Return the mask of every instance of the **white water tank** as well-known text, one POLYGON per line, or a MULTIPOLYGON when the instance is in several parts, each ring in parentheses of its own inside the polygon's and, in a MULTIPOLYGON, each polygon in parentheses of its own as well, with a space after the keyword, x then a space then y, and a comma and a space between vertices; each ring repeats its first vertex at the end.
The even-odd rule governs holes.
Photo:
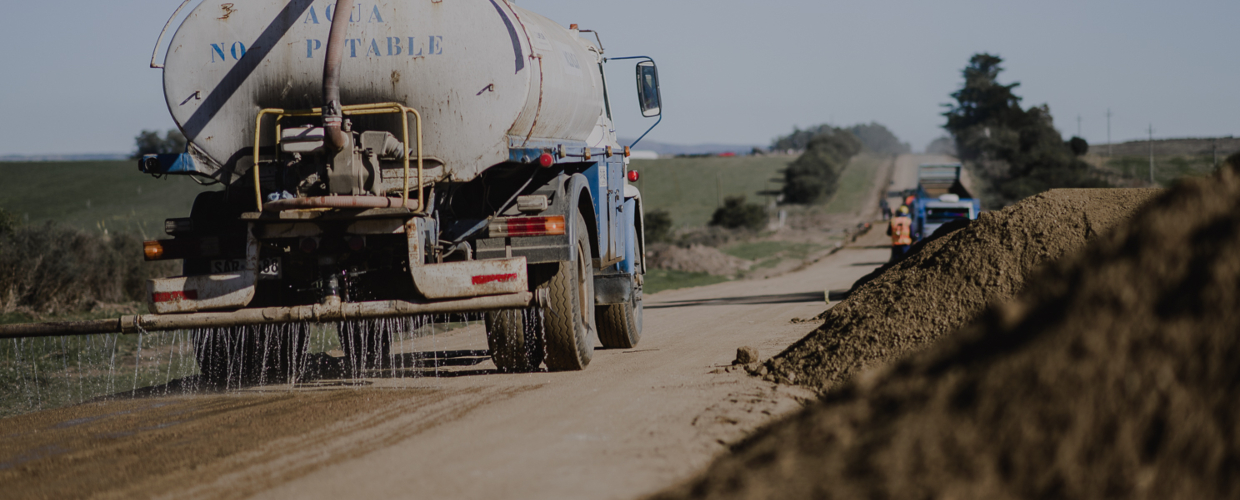
MULTIPOLYGON (((592 146, 617 145, 605 110, 601 57, 596 47, 573 31, 503 0, 379 0, 354 3, 341 70, 342 105, 397 101, 420 111, 424 119, 424 154, 445 168, 431 172, 432 178, 473 179, 484 169, 509 159, 509 148, 543 147, 561 143, 592 146)), ((170 112, 195 149, 209 156, 224 172, 243 173, 251 166, 255 116, 262 108, 305 109, 322 106, 322 72, 335 0, 234 0, 228 3, 204 2, 197 6, 178 28, 168 47, 164 72, 165 95, 170 112)), ((399 133, 397 118, 358 118, 354 118, 355 129, 380 128, 399 133)), ((274 145, 275 127, 265 123, 261 144, 274 145)))

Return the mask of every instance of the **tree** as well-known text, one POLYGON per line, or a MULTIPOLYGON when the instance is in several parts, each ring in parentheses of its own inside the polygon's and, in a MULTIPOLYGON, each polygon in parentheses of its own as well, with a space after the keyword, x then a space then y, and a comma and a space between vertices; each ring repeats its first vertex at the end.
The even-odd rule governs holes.
POLYGON ((717 209, 713 214, 709 225, 735 229, 743 228, 754 230, 761 230, 767 223, 767 216, 764 208, 760 205, 752 203, 746 203, 746 196, 730 196, 724 198, 724 206, 717 209))
POLYGON ((1080 137, 1074 136, 1067 143, 1074 156, 1078 157, 1083 156, 1088 153, 1089 145, 1086 140, 1080 137))
POLYGON ((884 126, 876 122, 872 122, 868 124, 857 124, 847 129, 864 145, 865 149, 875 153, 886 155, 896 155, 910 153, 911 147, 906 143, 902 143, 894 133, 884 126))
POLYGON ((804 153, 785 170, 784 201, 789 203, 810 204, 834 194, 839 176, 843 169, 851 158, 861 151, 863 145, 850 131, 832 128, 815 136, 809 141, 804 153))
POLYGON ((957 153, 953 139, 947 136, 943 136, 933 140, 925 147, 925 154, 955 156, 957 153))
MULTIPOLYGON (((1054 126, 1049 107, 1044 104, 1024 109, 1020 106, 1021 98, 1012 92, 1020 83, 1002 84, 998 82, 1003 60, 998 55, 975 54, 963 71, 964 87, 951 95, 956 103, 947 104, 945 129, 953 135, 959 157, 973 167, 972 171, 981 178, 989 206, 1002 206, 1048 189, 1064 187, 1103 187, 1107 184, 1094 176, 1089 166, 1076 157, 1075 151, 1054 126)), ((1086 152, 1089 146, 1081 139, 1082 143, 1086 152)))
POLYGON ((136 159, 148 154, 172 154, 181 153, 186 150, 187 143, 186 139, 180 131, 175 129, 169 129, 162 139, 157 131, 151 130, 144 130, 135 137, 135 151, 131 157, 136 159))

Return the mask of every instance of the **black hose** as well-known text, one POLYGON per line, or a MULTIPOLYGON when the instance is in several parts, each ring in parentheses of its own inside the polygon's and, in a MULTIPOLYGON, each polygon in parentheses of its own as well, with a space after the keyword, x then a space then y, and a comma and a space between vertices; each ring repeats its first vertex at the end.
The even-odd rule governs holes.
POLYGON ((342 63, 345 40, 354 0, 337 0, 328 40, 323 75, 323 104, 322 113, 326 139, 334 152, 345 148, 346 138, 342 129, 343 117, 340 100, 340 68, 342 63))

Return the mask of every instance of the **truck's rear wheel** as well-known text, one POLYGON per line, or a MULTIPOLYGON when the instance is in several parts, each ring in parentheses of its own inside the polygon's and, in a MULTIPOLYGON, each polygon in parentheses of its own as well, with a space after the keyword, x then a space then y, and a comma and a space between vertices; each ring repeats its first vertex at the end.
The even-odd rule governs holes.
POLYGON ((626 250, 626 258, 628 265, 622 270, 631 273, 632 293, 628 302, 621 304, 612 304, 598 307, 597 312, 600 343, 606 348, 617 348, 626 349, 635 347, 641 339, 643 314, 641 284, 638 274, 642 268, 640 251, 638 247, 636 228, 630 223, 629 240, 626 250))
POLYGON ((261 327, 239 327, 212 329, 195 331, 192 335, 196 359, 203 377, 211 385, 238 385, 260 383, 280 383, 293 382, 305 370, 309 348, 309 337, 307 329, 300 325, 292 325, 281 331, 266 331, 261 327))
POLYGON ((501 372, 525 372, 536 371, 543 360, 545 351, 542 344, 541 327, 537 320, 537 315, 533 315, 528 321, 521 310, 506 310, 487 313, 485 318, 488 344, 493 362, 501 372))
POLYGON ((554 265, 555 272, 545 285, 549 290, 550 303, 544 312, 546 336, 546 366, 552 371, 582 370, 588 365, 592 358, 596 334, 593 275, 588 229, 581 215, 575 212, 574 220, 576 261, 560 261, 554 265))
POLYGON ((617 348, 626 349, 635 347, 641 339, 643 311, 641 289, 634 279, 633 292, 627 303, 598 306, 597 311, 600 343, 607 348, 617 348))

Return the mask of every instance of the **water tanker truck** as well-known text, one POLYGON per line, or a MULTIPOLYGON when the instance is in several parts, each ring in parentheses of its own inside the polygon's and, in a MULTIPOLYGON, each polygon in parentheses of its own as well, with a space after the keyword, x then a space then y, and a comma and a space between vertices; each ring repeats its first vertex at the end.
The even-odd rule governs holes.
MULTIPOLYGON (((181 274, 148 281, 148 313, 114 320, 0 327, 0 337, 196 329, 195 344, 203 374, 217 373, 210 360, 231 353, 234 358, 278 344, 280 358, 304 358, 307 334, 283 330, 281 340, 254 325, 326 323, 431 314, 484 313, 491 356, 501 370, 581 370, 590 362, 596 340, 605 347, 628 348, 638 344, 642 328, 643 242, 641 196, 627 167, 629 148, 617 142, 601 36, 588 30, 562 26, 504 0, 403 1, 391 0, 234 0, 229 3, 203 2, 191 10, 172 36, 161 66, 167 107, 189 144, 184 154, 145 156, 138 165, 143 174, 188 176, 223 187, 197 196, 189 215, 166 220, 167 239, 144 243, 147 260, 181 260, 181 274), (539 321, 522 320, 533 309, 539 321)), ((339 328, 343 348, 363 360, 381 360, 390 353, 390 341, 371 328, 339 328)), ((650 57, 625 57, 636 64, 639 104, 644 117, 661 115, 657 70, 650 57)))
POLYGON ((975 220, 980 212, 980 200, 974 198, 961 181, 962 164, 921 164, 918 169, 918 185, 914 205, 911 209, 913 218, 913 233, 916 240, 929 237, 942 225, 955 220, 975 220))

